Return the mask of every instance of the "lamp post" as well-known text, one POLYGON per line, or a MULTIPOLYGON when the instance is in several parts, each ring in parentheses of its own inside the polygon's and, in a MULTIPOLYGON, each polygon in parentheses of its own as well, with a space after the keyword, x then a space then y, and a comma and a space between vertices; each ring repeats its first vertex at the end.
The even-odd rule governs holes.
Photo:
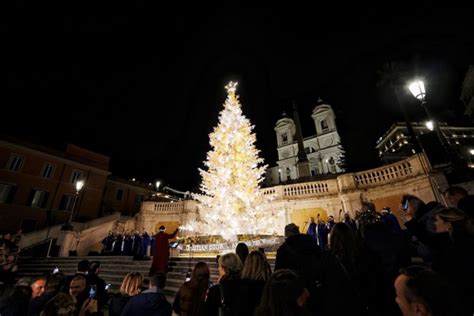
POLYGON ((75 183, 76 193, 74 194, 76 194, 70 213, 68 221, 66 225, 63 225, 62 230, 71 230, 73 229, 72 225, 72 221, 75 209, 76 204, 79 197, 79 194, 84 185, 84 181, 82 180, 80 180, 75 183))
POLYGON ((446 146, 444 138, 442 134, 436 121, 434 121, 429 109, 427 106, 427 103, 425 99, 426 95, 426 91, 425 89, 424 82, 420 80, 413 80, 409 85, 409 89, 413 96, 421 102, 421 105, 424 109, 429 121, 425 124, 430 131, 434 130, 444 150, 448 153, 448 149, 446 146))

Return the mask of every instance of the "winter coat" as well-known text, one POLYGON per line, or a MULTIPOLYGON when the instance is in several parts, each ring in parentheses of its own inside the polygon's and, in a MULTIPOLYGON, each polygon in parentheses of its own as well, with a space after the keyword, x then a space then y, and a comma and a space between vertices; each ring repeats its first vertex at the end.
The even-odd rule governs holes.
POLYGON ((137 315, 158 316, 172 316, 172 310, 171 305, 166 299, 166 298, 162 292, 156 288, 152 288, 147 290, 142 293, 131 298, 122 311, 121 316, 133 316, 137 315))

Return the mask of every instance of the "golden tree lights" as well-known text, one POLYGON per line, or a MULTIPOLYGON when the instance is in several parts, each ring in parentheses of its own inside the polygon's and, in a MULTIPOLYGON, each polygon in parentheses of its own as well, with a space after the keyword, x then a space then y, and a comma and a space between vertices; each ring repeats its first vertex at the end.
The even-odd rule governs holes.
POLYGON ((192 196, 199 202, 199 216, 196 222, 191 223, 181 228, 203 235, 221 235, 225 238, 231 240, 242 234, 266 234, 271 235, 283 230, 277 223, 283 213, 271 210, 268 197, 264 196, 260 190, 260 186, 267 166, 263 164, 263 159, 259 157, 259 150, 255 148, 256 136, 252 132, 253 127, 248 119, 243 115, 239 99, 236 93, 237 82, 231 82, 226 86, 227 96, 223 109, 219 115, 219 122, 210 135, 210 142, 211 148, 204 163, 207 170, 199 169, 202 178, 202 182, 200 187, 203 194, 196 194, 192 196))

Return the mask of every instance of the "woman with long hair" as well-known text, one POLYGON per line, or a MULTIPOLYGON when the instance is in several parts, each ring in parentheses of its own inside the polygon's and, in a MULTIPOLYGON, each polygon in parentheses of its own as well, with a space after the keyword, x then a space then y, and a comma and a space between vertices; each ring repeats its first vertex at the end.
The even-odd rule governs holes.
POLYGON ((119 316, 125 306, 132 297, 139 294, 141 290, 144 278, 142 274, 138 272, 129 272, 125 277, 122 283, 120 288, 120 292, 113 297, 110 303, 109 314, 111 316, 119 316))
POLYGON ((353 231, 349 226, 343 223, 336 223, 332 229, 329 242, 329 249, 323 252, 318 267, 318 278, 321 284, 318 294, 317 300, 319 303, 317 308, 322 310, 321 314, 326 315, 366 315, 369 307, 370 299, 375 297, 375 275, 377 275, 377 264, 369 253, 363 252, 361 247, 358 247, 353 231), (345 299, 345 304, 340 304, 341 296, 345 299))
POLYGON ((177 294, 173 303, 173 309, 175 313, 184 316, 196 316, 205 315, 204 303, 210 284, 210 273, 208 265, 204 262, 198 262, 195 266, 192 272, 191 279, 183 284, 177 294))
POLYGON ((271 269, 266 257, 261 251, 253 250, 248 256, 243 267, 241 285, 241 302, 239 303, 241 314, 253 315, 255 310, 259 303, 266 282, 271 276, 271 269))
POLYGON ((439 234, 446 234, 450 237, 443 239, 444 243, 441 244, 441 251, 439 257, 433 262, 433 269, 447 278, 449 282, 453 287, 454 292, 459 304, 467 315, 474 315, 474 285, 472 281, 474 277, 474 226, 472 220, 468 218, 464 212, 456 208, 444 208, 436 212, 435 221, 436 232, 439 234))

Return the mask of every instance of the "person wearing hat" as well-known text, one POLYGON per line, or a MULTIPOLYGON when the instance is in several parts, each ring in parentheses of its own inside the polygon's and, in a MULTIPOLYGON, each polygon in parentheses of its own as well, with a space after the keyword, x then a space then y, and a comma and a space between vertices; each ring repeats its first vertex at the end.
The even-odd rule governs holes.
POLYGON ((168 263, 170 254, 169 249, 169 239, 175 238, 178 231, 178 227, 172 234, 165 233, 167 227, 161 225, 159 229, 159 233, 155 235, 154 252, 153 260, 150 272, 154 273, 158 272, 162 272, 166 273, 167 271, 168 263))

